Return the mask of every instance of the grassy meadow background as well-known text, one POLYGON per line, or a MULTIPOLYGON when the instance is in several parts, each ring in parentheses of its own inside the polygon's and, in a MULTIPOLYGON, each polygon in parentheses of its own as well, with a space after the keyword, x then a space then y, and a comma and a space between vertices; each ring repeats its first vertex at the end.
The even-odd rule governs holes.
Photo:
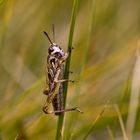
MULTIPOLYGON (((139 40, 140 34, 140 0, 79 0, 78 4, 76 20, 73 39, 73 45, 74 49, 72 53, 70 69, 73 73, 69 78, 75 80, 74 84, 69 84, 66 107, 78 107, 85 113, 70 112, 65 114, 65 118, 62 137, 63 140, 121 140, 140 140, 140 107, 139 103, 140 83, 140 44, 139 40)), ((73 1, 61 0, 40 0, 36 1, 30 0, 0 0, 0 140, 52 140, 56 139, 56 134, 58 118, 53 115, 47 115, 42 112, 42 107, 45 103, 46 97, 42 92, 45 85, 45 76, 44 71, 46 63, 47 50, 49 46, 49 42, 43 33, 44 29, 52 38, 52 24, 55 24, 55 40, 66 52, 68 41, 73 1)))

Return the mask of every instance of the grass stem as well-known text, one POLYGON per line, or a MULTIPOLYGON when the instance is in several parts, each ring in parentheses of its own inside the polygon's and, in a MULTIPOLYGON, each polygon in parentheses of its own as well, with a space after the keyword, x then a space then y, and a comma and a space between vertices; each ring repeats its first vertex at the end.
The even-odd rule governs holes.
MULTIPOLYGON (((72 47, 73 37, 75 24, 77 12, 79 0, 74 0, 72 10, 72 12, 70 26, 69 38, 68 43, 68 50, 69 56, 66 62, 64 75, 64 79, 69 79, 69 70, 70 68, 71 54, 72 47)), ((56 140, 61 140, 63 138, 63 134, 64 118, 64 114, 61 114, 58 119, 58 123, 56 135, 56 140)), ((64 82, 63 91, 64 107, 65 109, 66 103, 67 93, 68 87, 68 83, 66 82, 65 84, 64 82)))

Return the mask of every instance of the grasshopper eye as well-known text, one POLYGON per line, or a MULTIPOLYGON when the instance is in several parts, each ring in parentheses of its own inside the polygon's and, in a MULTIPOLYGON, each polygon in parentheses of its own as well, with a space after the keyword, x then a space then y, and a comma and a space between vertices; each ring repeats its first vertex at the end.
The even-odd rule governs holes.
POLYGON ((63 56, 62 55, 60 52, 55 52, 54 55, 59 58, 63 56))
POLYGON ((48 50, 48 53, 51 54, 54 50, 54 49, 50 47, 48 50))

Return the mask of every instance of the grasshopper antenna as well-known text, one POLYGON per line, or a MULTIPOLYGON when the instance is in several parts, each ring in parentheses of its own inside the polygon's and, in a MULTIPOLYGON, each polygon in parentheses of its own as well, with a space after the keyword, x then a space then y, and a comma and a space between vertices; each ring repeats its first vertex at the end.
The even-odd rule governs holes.
POLYGON ((48 32, 43 31, 44 33, 47 37, 50 43, 53 45, 53 43, 50 38, 48 34, 46 33, 48 32))
POLYGON ((53 37, 53 41, 55 42, 55 33, 54 24, 52 24, 53 37))

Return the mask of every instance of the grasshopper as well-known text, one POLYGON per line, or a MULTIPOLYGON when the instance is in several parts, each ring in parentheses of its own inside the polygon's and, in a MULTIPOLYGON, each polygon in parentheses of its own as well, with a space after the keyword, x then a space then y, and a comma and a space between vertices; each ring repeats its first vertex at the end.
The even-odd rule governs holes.
MULTIPOLYGON (((61 115, 62 113, 70 111, 77 111, 81 112, 79 108, 78 107, 72 108, 64 109, 63 102, 63 83, 66 82, 74 82, 74 81, 66 79, 63 79, 64 73, 64 64, 66 60, 68 57, 68 53, 65 53, 61 47, 57 44, 52 42, 52 41, 47 33, 44 30, 44 33, 47 37, 50 43, 50 45, 48 49, 47 64, 46 69, 45 67, 46 79, 46 83, 48 88, 45 88, 43 92, 47 97, 46 103, 44 104, 43 109, 44 113, 49 114, 61 115), (49 111, 50 106, 52 103, 53 109, 53 111, 49 111)), ((54 29, 53 32, 54 34, 54 29)))

